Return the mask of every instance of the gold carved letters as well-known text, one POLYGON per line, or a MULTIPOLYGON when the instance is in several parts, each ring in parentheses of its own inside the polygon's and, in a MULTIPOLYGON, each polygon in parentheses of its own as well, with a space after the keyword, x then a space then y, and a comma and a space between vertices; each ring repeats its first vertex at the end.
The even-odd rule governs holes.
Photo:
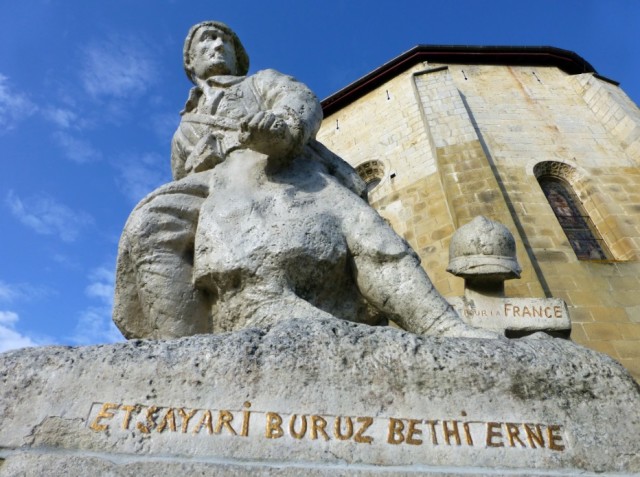
POLYGON ((287 414, 273 411, 265 412, 250 411, 251 403, 246 401, 240 410, 228 409, 191 409, 180 407, 168 407, 122 404, 106 402, 93 406, 87 426, 95 432, 108 432, 112 430, 136 431, 149 436, 166 433, 174 433, 186 435, 217 435, 232 438, 245 438, 255 436, 275 440, 339 441, 357 444, 374 444, 419 446, 468 448, 543 449, 560 452, 566 450, 562 425, 552 424, 466 420, 466 412, 462 412, 463 419, 410 419, 406 418, 307 414, 287 414), (252 431, 257 424, 259 431, 252 431))

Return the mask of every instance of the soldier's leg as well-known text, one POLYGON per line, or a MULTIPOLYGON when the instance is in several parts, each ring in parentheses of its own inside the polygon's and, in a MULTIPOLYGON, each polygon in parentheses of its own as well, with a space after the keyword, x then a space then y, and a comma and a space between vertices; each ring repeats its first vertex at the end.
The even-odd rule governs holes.
POLYGON ((209 298, 207 292, 194 288, 192 275, 194 242, 199 213, 203 198, 185 193, 170 193, 158 195, 144 202, 133 211, 125 227, 120 245, 114 319, 127 338, 148 338, 163 339, 212 332, 209 298), (137 316, 124 316, 129 311, 137 316))

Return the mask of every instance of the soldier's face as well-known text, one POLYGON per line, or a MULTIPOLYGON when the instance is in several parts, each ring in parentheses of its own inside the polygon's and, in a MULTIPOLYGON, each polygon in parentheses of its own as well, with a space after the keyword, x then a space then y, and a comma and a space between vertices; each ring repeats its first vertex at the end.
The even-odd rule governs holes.
POLYGON ((202 27, 196 32, 190 48, 190 54, 193 70, 196 77, 203 80, 215 75, 232 74, 236 74, 236 56, 234 47, 230 37, 224 32, 213 27, 202 27))

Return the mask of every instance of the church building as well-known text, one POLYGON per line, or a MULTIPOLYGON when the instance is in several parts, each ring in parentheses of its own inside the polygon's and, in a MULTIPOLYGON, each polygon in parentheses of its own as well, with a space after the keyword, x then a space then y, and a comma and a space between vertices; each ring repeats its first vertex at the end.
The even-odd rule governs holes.
POLYGON ((640 381, 640 111, 614 80, 599 75, 592 65, 573 52, 551 47, 492 47, 419 45, 401 55, 322 101, 325 118, 317 138, 351 164, 368 184, 370 204, 413 246, 438 291, 448 298, 464 295, 464 280, 446 272, 450 240, 455 231, 479 215, 505 224, 515 237, 522 278, 506 281, 506 297, 562 298, 567 304, 571 321, 571 340, 614 357, 640 381))

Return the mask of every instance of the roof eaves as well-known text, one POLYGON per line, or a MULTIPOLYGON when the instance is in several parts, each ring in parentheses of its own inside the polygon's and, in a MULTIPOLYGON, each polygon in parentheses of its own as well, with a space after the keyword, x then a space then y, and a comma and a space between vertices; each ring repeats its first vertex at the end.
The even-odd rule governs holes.
POLYGON ((548 46, 473 46, 451 45, 418 45, 388 62, 323 100, 322 105, 325 117, 347 105, 386 81, 419 62, 424 61, 454 64, 495 64, 529 66, 556 66, 569 74, 592 73, 597 74, 596 70, 583 58, 571 51, 548 46))

